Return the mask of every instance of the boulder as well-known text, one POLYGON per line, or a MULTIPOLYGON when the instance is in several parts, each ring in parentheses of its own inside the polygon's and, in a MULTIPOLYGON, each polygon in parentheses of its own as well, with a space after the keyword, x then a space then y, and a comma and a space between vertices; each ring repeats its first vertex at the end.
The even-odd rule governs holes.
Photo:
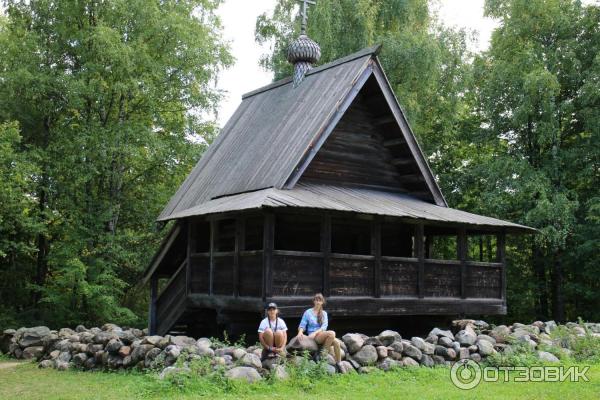
POLYGON ((416 360, 420 360, 422 356, 422 352, 417 348, 411 344, 406 344, 408 345, 404 345, 403 354, 416 360))
POLYGON ((157 346, 158 346, 163 337, 156 335, 152 335, 154 336, 149 336, 145 337, 142 341, 142 344, 149 344, 156 347, 157 346))
POLYGON ((376 337, 369 337, 369 338, 365 340, 363 345, 373 345, 374 347, 383 346, 383 343, 376 337))
POLYGON ((410 340, 412 345, 418 349, 422 351, 424 351, 423 350, 427 343, 426 344, 425 340, 419 337, 412 337, 410 340))
POLYGON ((378 359, 382 360, 388 357, 388 348, 384 346, 377 346, 376 348, 378 356, 378 359))
POLYGON ((355 372, 355 370, 351 363, 347 361, 341 361, 338 365, 338 366, 340 373, 345 374, 355 372))
POLYGON ((24 359, 32 360, 33 359, 37 360, 38 359, 43 355, 44 351, 44 347, 42 346, 31 346, 24 349, 21 356, 24 359))
POLYGON ((470 357, 470 352, 469 348, 462 347, 458 352, 458 357, 460 360, 465 359, 469 359, 470 357))
POLYGON ((18 343, 22 348, 25 348, 35 346, 43 346, 43 338, 51 333, 49 328, 45 326, 36 326, 38 327, 26 328, 21 332, 18 343))
POLYGON ((120 349, 123 345, 123 343, 118 339, 114 338, 109 340, 105 347, 105 349, 108 353, 113 354, 118 354, 120 349))
POLYGON ((16 330, 12 329, 8 329, 4 330, 2 335, 0 335, 0 353, 9 353, 10 344, 16 332, 16 330))
MULTIPOLYGON (((271 370, 271 376, 276 380, 287 380, 289 379, 289 375, 286 369, 283 365, 275 365, 271 370)), ((335 369, 334 367, 334 371, 335 373, 335 369)))
MULTIPOLYGON (((277 365, 283 364, 282 363, 284 358, 280 357, 270 357, 263 360, 262 361, 262 368, 266 369, 271 370, 277 365)), ((247 353, 250 354, 254 354, 252 353, 247 353)))
POLYGON ((396 360, 390 358, 386 358, 382 360, 377 364, 378 368, 384 371, 388 371, 398 367, 402 364, 396 360))
POLYGON ((201 355, 199 356, 214 357, 215 355, 215 353, 213 349, 207 346, 202 345, 198 345, 197 348, 196 354, 201 355))
POLYGON ((393 350, 388 350, 388 357, 394 360, 401 360, 403 356, 401 352, 397 352, 393 350))
POLYGON ((443 336, 438 338, 438 345, 439 345, 450 348, 452 347, 454 342, 450 338, 443 336))
POLYGON ((457 342, 462 346, 468 347, 469 346, 475 344, 476 339, 477 341, 477 336, 473 330, 463 329, 457 333, 455 337, 457 342))
POLYGON ((262 368, 262 363, 259 357, 252 353, 245 353, 240 360, 239 359, 241 365, 258 369, 262 368))
POLYGON ((131 347, 129 346, 123 346, 119 349, 118 354, 122 357, 126 357, 130 355, 131 353, 131 347))
POLYGON ((371 345, 365 345, 352 356, 354 360, 362 366, 370 365, 375 363, 378 359, 378 355, 377 351, 375 347, 371 345))
POLYGON ((429 334, 428 336, 432 336, 443 337, 450 339, 450 341, 454 341, 454 336, 450 330, 442 330, 438 328, 434 328, 429 334))
POLYGON ((42 369, 48 368, 52 368, 56 365, 55 364, 53 360, 43 360, 38 364, 38 368, 44 368, 42 369))
POLYGON ((373 366, 363 366, 358 369, 358 373, 363 374, 368 374, 373 372, 377 370, 377 368, 373 366))
POLYGON ((430 335, 426 337, 425 342, 429 343, 434 345, 438 343, 438 336, 434 335, 430 335))
POLYGON ((398 341, 402 339, 401 335, 397 332, 392 330, 384 330, 384 331, 380 333, 377 337, 382 344, 382 345, 387 346, 388 346, 395 341, 398 341))
POLYGON ((488 335, 483 334, 479 334, 477 337, 478 340, 484 340, 488 341, 494 345, 496 344, 496 339, 488 335))
POLYGON ((398 353, 402 353, 404 349, 404 345, 403 345, 402 341, 395 341, 388 346, 389 349, 394 351, 398 353))
POLYGON ((73 356, 72 359, 73 364, 78 367, 83 367, 88 358, 87 354, 85 353, 78 353, 73 356))
POLYGON ((261 375, 257 371, 257 370, 251 367, 243 366, 238 366, 226 371, 225 375, 228 379, 243 380, 247 381, 248 383, 252 383, 258 381, 262 379, 261 375))
POLYGON ((150 350, 155 348, 153 345, 149 344, 143 344, 138 346, 133 350, 131 354, 132 360, 135 363, 144 359, 146 355, 150 350))
POLYGON ((420 364, 427 367, 432 367, 435 365, 434 361, 431 356, 425 354, 424 353, 419 361, 420 364))
POLYGON ((555 321, 551 320, 550 321, 546 321, 543 328, 546 333, 549 334, 557 328, 557 325, 555 321))
POLYGON ((364 344, 365 341, 362 335, 353 333, 348 333, 350 334, 345 334, 342 338, 342 340, 346 346, 350 354, 353 354, 359 351, 364 344))
POLYGON ((181 348, 183 348, 189 345, 194 345, 196 344, 196 340, 190 337, 186 336, 172 336, 170 339, 170 343, 180 347, 181 348))
POLYGON ((318 351, 318 346, 314 339, 310 338, 304 334, 302 337, 295 336, 297 337, 292 338, 286 347, 286 350, 291 353, 309 351, 310 353, 314 353, 318 351))
POLYGON ((470 354, 470 359, 478 363, 482 361, 482 358, 480 354, 478 353, 474 353, 470 354))
POLYGON ((496 353, 496 350, 494 348, 492 343, 486 340, 477 340, 476 344, 479 350, 479 354, 484 357, 488 356, 492 354, 496 353))
POLYGON ((539 359, 544 362, 553 363, 557 363, 561 361, 556 357, 556 356, 551 353, 544 351, 538 351, 537 354, 539 359))
POLYGON ((169 366, 162 370, 160 374, 159 375, 159 379, 163 380, 169 377, 170 376, 181 374, 186 374, 191 372, 190 368, 186 367, 181 368, 172 366, 169 366))
POLYGON ((212 345, 212 343, 209 338, 204 337, 202 338, 201 338, 196 341, 196 345, 199 347, 203 346, 206 347, 210 348, 212 345))
POLYGON ((402 360, 403 365, 407 367, 418 367, 419 365, 419 363, 412 358, 410 357, 404 357, 402 360))
POLYGON ((246 354, 246 350, 239 348, 237 348, 233 350, 232 356, 234 360, 238 360, 242 358, 246 354))

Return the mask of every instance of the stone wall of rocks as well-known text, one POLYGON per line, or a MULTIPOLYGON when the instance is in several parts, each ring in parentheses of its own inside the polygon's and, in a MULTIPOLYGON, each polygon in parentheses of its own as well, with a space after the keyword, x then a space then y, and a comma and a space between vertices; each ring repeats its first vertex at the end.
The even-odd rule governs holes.
MULTIPOLYGON (((359 333, 348 333, 339 338, 343 361, 336 366, 332 354, 319 355, 317 344, 310 338, 292 338, 287 347, 287 356, 261 361, 261 350, 258 346, 238 347, 207 338, 196 339, 185 336, 148 336, 146 330, 123 328, 113 324, 106 324, 100 328, 86 328, 80 325, 74 329, 64 328, 57 331, 43 326, 5 330, 0 338, 0 351, 18 359, 36 360, 41 368, 55 368, 59 370, 74 368, 93 370, 134 368, 160 370, 162 376, 185 369, 193 359, 209 359, 212 366, 225 368, 227 377, 256 381, 271 373, 282 379, 287 376, 286 363, 301 363, 304 358, 299 354, 310 354, 314 357, 323 357, 327 371, 331 373, 368 372, 378 368, 386 371, 396 367, 405 367, 449 365, 458 360, 471 359, 478 362, 495 353, 513 351, 513 343, 521 343, 536 351, 540 360, 547 362, 559 361, 552 353, 536 350, 540 344, 560 346, 565 344, 554 341, 549 334, 558 327, 554 321, 543 322, 537 321, 528 325, 516 323, 510 326, 501 325, 492 327, 483 321, 467 320, 458 320, 453 322, 452 330, 433 329, 426 337, 403 338, 399 332, 387 329, 378 335, 370 337, 359 333), (173 365, 180 359, 184 361, 177 368, 173 365)), ((567 323, 566 327, 573 336, 585 335, 586 331, 600 338, 600 324, 587 324, 567 323)), ((569 352, 569 348, 564 348, 565 355, 569 352)))

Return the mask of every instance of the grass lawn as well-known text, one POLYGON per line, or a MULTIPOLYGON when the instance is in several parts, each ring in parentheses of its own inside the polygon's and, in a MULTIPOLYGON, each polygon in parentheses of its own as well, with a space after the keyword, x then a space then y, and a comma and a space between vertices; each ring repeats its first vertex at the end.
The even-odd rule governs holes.
POLYGON ((60 372, 52 369, 38 369, 36 363, 22 363, 16 366, 6 366, 11 361, 0 358, 0 400, 16 399, 20 400, 39 399, 51 400, 86 399, 210 399, 218 398, 245 399, 306 399, 308 395, 312 398, 343 399, 389 399, 393 398, 412 399, 563 399, 600 399, 600 364, 592 365, 588 373, 589 382, 506 382, 482 383, 474 389, 466 391, 455 388, 451 382, 449 368, 424 368, 402 369, 385 373, 380 371, 367 375, 338 375, 313 381, 307 378, 299 378, 284 382, 263 382, 251 385, 242 383, 216 382, 201 378, 180 382, 157 380, 156 375, 136 373, 81 372, 75 371, 60 372))

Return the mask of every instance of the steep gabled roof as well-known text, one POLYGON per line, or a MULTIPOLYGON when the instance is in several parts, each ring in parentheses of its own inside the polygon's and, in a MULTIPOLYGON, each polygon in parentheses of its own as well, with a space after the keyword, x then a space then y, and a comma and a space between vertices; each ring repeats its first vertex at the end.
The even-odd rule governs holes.
POLYGON ((216 198, 268 188, 283 189, 292 189, 367 81, 375 79, 392 113, 394 122, 399 126, 401 138, 407 146, 433 202, 442 208, 447 205, 377 59, 378 47, 369 48, 309 71, 301 85, 293 89, 290 77, 243 95, 242 103, 162 212, 157 220, 167 220, 177 218, 185 211, 216 198))

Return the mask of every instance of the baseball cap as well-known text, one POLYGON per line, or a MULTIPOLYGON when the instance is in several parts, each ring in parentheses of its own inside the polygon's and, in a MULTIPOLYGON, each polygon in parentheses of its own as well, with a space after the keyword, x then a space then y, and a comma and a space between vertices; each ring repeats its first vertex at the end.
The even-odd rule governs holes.
POLYGON ((266 308, 267 309, 275 308, 276 310, 277 306, 276 303, 272 302, 268 304, 266 308))

